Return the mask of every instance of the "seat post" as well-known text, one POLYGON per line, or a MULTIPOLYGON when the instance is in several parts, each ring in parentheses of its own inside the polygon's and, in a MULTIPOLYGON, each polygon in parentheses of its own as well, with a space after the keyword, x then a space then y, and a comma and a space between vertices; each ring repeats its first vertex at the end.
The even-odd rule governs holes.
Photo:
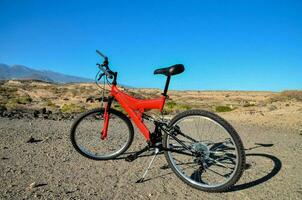
POLYGON ((167 93, 170 81, 171 76, 167 76, 166 84, 165 85, 164 92, 162 94, 163 96, 167 96, 167 93))

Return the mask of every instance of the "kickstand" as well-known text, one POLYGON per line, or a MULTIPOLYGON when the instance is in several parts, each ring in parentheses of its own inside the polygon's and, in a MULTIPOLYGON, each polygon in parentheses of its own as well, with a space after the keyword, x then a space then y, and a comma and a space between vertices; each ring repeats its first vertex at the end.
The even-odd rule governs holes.
POLYGON ((159 152, 159 148, 155 148, 154 155, 151 160, 151 161, 148 166, 141 179, 137 180, 136 183, 140 183, 144 182, 145 178, 146 175, 151 166, 154 161, 156 157, 159 152))

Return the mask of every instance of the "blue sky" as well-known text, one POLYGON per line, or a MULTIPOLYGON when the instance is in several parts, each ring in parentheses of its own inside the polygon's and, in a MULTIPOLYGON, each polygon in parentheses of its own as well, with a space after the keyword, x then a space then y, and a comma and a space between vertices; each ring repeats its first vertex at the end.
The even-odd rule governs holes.
POLYGON ((171 83, 171 89, 226 90, 269 90, 278 91, 288 89, 302 89, 302 1, 279 0, 227 1, 194 1, 164 0, 134 1, 130 0, 118 1, 90 1, 64 1, 0 0, 0 63, 11 64, 21 64, 38 69, 45 69, 89 78, 93 78, 97 70, 95 63, 100 60, 95 53, 95 49, 99 49, 109 56, 112 69, 119 72, 118 82, 135 87, 150 87, 163 88, 165 77, 153 75, 154 69, 179 63, 183 63, 186 68, 185 72, 172 78, 171 83))

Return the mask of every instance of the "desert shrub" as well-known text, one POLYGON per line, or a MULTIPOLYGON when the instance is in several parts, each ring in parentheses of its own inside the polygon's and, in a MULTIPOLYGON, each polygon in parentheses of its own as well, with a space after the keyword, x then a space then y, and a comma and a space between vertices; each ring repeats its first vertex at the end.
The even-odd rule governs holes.
POLYGON ((27 104, 32 102, 32 98, 29 96, 23 96, 16 98, 16 99, 19 104, 27 104))
POLYGON ((76 89, 71 89, 70 91, 73 97, 74 97, 78 94, 78 90, 76 89))
POLYGON ((11 87, 1 86, 0 89, 0 94, 5 93, 13 93, 17 91, 17 88, 13 87, 11 87))
POLYGON ((190 105, 186 104, 178 104, 174 101, 168 101, 165 105, 163 112, 165 114, 175 113, 187 110, 193 108, 190 105))
POLYGON ((14 109, 18 108, 20 104, 18 104, 18 100, 16 99, 9 99, 6 104, 5 106, 9 109, 14 109))
POLYGON ((215 109, 216 112, 229 112, 233 110, 235 110, 229 106, 216 106, 215 109))
POLYGON ((243 103, 243 107, 248 107, 255 106, 255 103, 248 102, 244 104, 243 103))
POLYGON ((47 99, 45 103, 46 106, 54 106, 55 104, 49 99, 47 99))
POLYGON ((79 91, 81 94, 88 92, 87 91, 86 87, 81 87, 80 86, 79 91))
POLYGON ((177 105, 175 101, 168 101, 165 105, 166 108, 173 108, 177 105))
POLYGON ((64 113, 77 113, 82 112, 86 109, 84 107, 79 105, 73 104, 64 104, 61 108, 61 112, 64 113))
POLYGON ((28 104, 32 102, 32 98, 29 96, 19 96, 21 97, 17 97, 9 98, 6 102, 6 107, 10 108, 11 109, 17 108, 21 106, 19 105, 23 105, 28 104))
POLYGON ((278 108, 274 105, 270 105, 268 108, 269 111, 272 111, 277 109, 278 108))
POLYGON ((302 90, 285 90, 287 91, 283 91, 280 93, 281 97, 284 97, 288 99, 295 99, 299 101, 302 101, 302 90))
POLYGON ((280 92, 282 93, 277 94, 272 97, 271 97, 266 101, 269 103, 271 103, 279 101, 285 101, 294 99, 298 101, 302 101, 302 90, 286 90, 284 91, 280 92))
POLYGON ((114 109, 115 109, 125 114, 126 114, 126 113, 122 107, 121 108, 120 104, 114 104, 114 109))
POLYGON ((49 99, 46 99, 44 105, 48 107, 52 110, 55 110, 60 107, 58 106, 49 99))

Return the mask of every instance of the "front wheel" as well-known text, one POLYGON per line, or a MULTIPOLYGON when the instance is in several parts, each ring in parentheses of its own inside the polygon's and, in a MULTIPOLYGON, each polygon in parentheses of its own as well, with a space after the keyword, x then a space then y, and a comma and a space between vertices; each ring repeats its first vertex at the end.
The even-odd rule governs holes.
POLYGON ((104 108, 94 109, 95 110, 88 111, 79 116, 72 125, 71 132, 70 136, 72 144, 77 151, 82 155, 88 158, 96 160, 106 160, 114 158, 120 155, 126 151, 130 146, 133 140, 134 132, 133 126, 128 117, 122 113, 116 110, 112 109, 109 110, 109 118, 108 135, 106 139, 102 140, 101 137, 101 132, 103 128, 104 122, 104 108))
POLYGON ((171 150, 165 151, 165 156, 170 167, 182 181, 197 189, 209 192, 222 192, 231 188, 239 179, 244 171, 245 159, 244 147, 239 136, 233 127, 227 122, 216 114, 200 110, 190 110, 179 114, 172 119, 170 123, 171 131, 163 136, 163 146, 171 150))

